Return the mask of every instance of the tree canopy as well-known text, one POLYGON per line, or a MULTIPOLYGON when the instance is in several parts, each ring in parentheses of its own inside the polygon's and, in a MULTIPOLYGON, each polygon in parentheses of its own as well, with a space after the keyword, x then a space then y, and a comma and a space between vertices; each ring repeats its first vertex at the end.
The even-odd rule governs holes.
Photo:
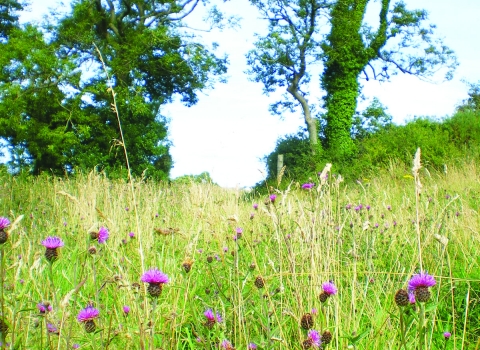
MULTIPOLYGON (((275 0, 250 0, 269 23, 269 35, 257 41, 255 49, 249 53, 248 58, 254 80, 262 82, 267 93, 286 86, 289 93, 295 77, 303 84, 308 83, 313 64, 322 62, 323 70, 320 74, 321 86, 325 94, 323 101, 323 113, 326 124, 324 131, 324 146, 337 156, 348 158, 354 154, 355 148, 351 138, 352 124, 361 87, 360 79, 363 78, 367 81, 371 79, 386 80, 399 72, 429 79, 441 68, 446 68, 446 78, 450 79, 457 63, 452 51, 439 40, 434 37, 435 26, 428 23, 427 11, 421 10, 409 10, 402 1, 394 3, 389 0, 380 0, 376 24, 366 21, 367 6, 375 2, 367 0, 301 0, 290 2, 275 0), (322 16, 326 16, 329 21, 321 21, 322 16), (322 9, 315 13, 314 8, 322 9)), ((306 116, 305 109, 300 99, 289 102, 277 102, 274 106, 280 105, 291 107, 301 105, 306 116)), ((315 136, 309 135, 311 144, 315 136)), ((308 127, 310 135, 315 130, 308 127)), ((309 109, 315 105, 310 102, 309 109)), ((307 125, 311 124, 306 117, 307 125)), ((307 96, 305 91, 301 97, 307 96)))
POLYGON ((1 50, 10 53, 0 59, 3 67, 0 83, 0 125, 4 126, 0 132, 0 137, 6 140, 13 156, 15 168, 29 167, 34 173, 51 170, 55 173, 72 172, 75 168, 86 169, 97 168, 111 172, 121 172, 125 167, 124 145, 128 149, 130 164, 135 173, 162 179, 167 178, 172 165, 167 134, 167 122, 161 114, 161 107, 178 96, 189 107, 198 101, 198 92, 212 86, 226 72, 227 58, 216 56, 210 48, 198 41, 194 35, 184 30, 182 21, 200 4, 201 0, 173 1, 120 1, 81 0, 73 3, 70 12, 41 29, 29 25, 18 29, 1 50), (120 118, 125 144, 120 136, 119 121, 112 108, 112 90, 116 98, 115 110, 120 118))

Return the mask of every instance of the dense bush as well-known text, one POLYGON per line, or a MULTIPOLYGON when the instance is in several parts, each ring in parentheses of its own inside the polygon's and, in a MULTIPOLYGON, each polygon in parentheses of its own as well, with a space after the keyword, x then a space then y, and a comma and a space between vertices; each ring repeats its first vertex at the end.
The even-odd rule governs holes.
MULTIPOLYGON (((342 174, 344 178, 351 180, 367 177, 386 169, 393 163, 399 165, 401 169, 408 170, 411 166, 411 160, 417 148, 421 148, 423 165, 430 171, 442 171, 445 163, 463 162, 466 158, 478 159, 480 155, 480 110, 459 108, 453 116, 444 120, 437 120, 425 117, 413 119, 404 125, 392 125, 386 117, 386 122, 373 128, 361 128, 360 134, 355 138, 356 152, 354 157, 347 159, 340 159, 335 155, 319 148, 316 154, 312 155, 310 151, 308 140, 302 133, 295 135, 289 135, 279 140, 274 151, 265 157, 267 169, 267 183, 276 182, 277 178, 277 160, 278 154, 284 154, 284 163, 286 167, 284 179, 302 182, 306 182, 317 176, 317 172, 324 168, 326 163, 333 163, 333 172, 342 174)), ((356 126, 362 125, 359 121, 356 126)))

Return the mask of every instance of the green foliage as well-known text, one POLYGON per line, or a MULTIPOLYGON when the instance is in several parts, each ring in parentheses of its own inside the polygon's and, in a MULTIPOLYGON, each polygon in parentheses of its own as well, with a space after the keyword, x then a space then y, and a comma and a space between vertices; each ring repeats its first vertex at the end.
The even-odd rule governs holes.
POLYGON ((18 11, 21 11, 23 9, 23 5, 16 0, 0 0, 0 42, 8 39, 10 33, 14 28, 18 27, 18 11))
POLYGON ((352 118, 355 112, 360 89, 359 76, 363 72, 367 79, 373 74, 373 78, 383 80, 398 72, 424 77, 432 76, 438 67, 447 67, 446 78, 451 78, 453 70, 457 65, 453 52, 441 43, 432 39, 433 26, 424 27, 423 23, 427 18, 426 12, 421 10, 407 10, 404 4, 400 2, 391 7, 390 0, 381 0, 378 28, 374 31, 363 22, 369 0, 346 0, 335 2, 330 13, 331 21, 331 30, 322 45, 323 51, 324 71, 321 77, 323 88, 326 92, 325 104, 327 125, 325 131, 327 145, 341 162, 355 154, 355 145, 351 138, 352 118))
POLYGON ((322 170, 326 160, 322 156, 322 152, 320 147, 312 154, 308 137, 303 132, 295 135, 288 135, 278 140, 274 151, 264 158, 267 170, 267 182, 271 182, 277 186, 277 160, 279 154, 283 154, 284 159, 285 172, 283 176, 285 184, 291 180, 301 182, 308 182, 312 178, 316 178, 317 172, 322 170))
POLYGON ((199 184, 215 184, 212 179, 209 173, 207 172, 203 172, 197 175, 186 175, 175 178, 173 181, 176 184, 185 184, 185 185, 194 183, 199 184))
MULTIPOLYGON (((167 179, 172 165, 167 136, 167 122, 159 112, 162 105, 172 101, 177 95, 189 107, 198 101, 198 92, 212 86, 226 71, 227 58, 219 58, 191 35, 182 30, 182 19, 190 14, 195 7, 189 2, 169 2, 168 7, 162 1, 150 0, 135 5, 122 1, 107 2, 83 0, 73 2, 71 12, 42 28, 50 39, 45 41, 42 31, 31 26, 15 31, 1 49, 9 54, 1 56, 0 97, 0 135, 7 143, 13 157, 12 167, 18 171, 26 168, 37 174, 45 170, 56 174, 96 168, 114 177, 125 177, 127 168, 124 146, 128 151, 129 163, 134 175, 159 179, 167 179), (112 111, 112 91, 115 95, 115 106, 112 111), (121 131, 117 115, 117 111, 121 124, 121 131)), ((215 10, 213 22, 224 19, 215 10)))
POLYGON ((265 94, 269 94, 279 88, 285 88, 286 90, 281 99, 270 106, 270 110, 273 114, 280 115, 286 110, 293 112, 300 106, 303 114, 308 132, 312 154, 318 149, 318 122, 311 115, 315 109, 314 104, 308 98, 311 66, 320 60, 321 55, 320 40, 321 15, 326 13, 329 5, 327 0, 300 0, 285 2, 281 2, 274 0, 251 0, 251 2, 269 22, 269 34, 263 37, 259 37, 254 49, 247 54, 247 61, 251 68, 248 73, 253 76, 252 80, 263 84, 265 94))
POLYGON ((351 134, 352 138, 356 140, 364 138, 383 129, 387 128, 392 125, 392 116, 387 113, 387 108, 376 98, 374 98, 369 106, 365 110, 360 113, 356 112, 353 118, 352 125, 351 134))
POLYGON ((463 104, 458 107, 459 112, 460 111, 464 111, 471 110, 476 112, 480 111, 480 81, 476 83, 469 83, 469 88, 468 95, 469 97, 465 100, 463 104))

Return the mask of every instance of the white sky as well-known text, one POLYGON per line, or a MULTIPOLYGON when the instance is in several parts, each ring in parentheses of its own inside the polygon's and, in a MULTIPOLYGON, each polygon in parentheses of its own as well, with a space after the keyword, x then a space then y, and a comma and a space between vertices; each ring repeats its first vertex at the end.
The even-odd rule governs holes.
MULTIPOLYGON (((259 19, 258 11, 245 0, 232 0, 218 7, 231 14, 242 16, 241 28, 235 31, 231 30, 202 34, 205 43, 215 41, 220 44, 219 52, 229 54, 228 84, 217 84, 214 89, 200 94, 199 104, 189 108, 176 103, 163 107, 162 112, 169 120, 169 137, 173 144, 171 151, 175 165, 171 172, 172 177, 208 171, 215 182, 224 187, 250 186, 263 179, 264 166, 260 159, 274 149, 278 137, 295 132, 304 124, 301 113, 294 115, 286 115, 283 121, 267 112, 269 104, 276 101, 274 97, 267 97, 262 94, 262 84, 248 81, 245 55, 253 46, 255 32, 265 33, 266 23, 259 19)), ((427 83, 413 77, 398 75, 390 82, 381 84, 374 81, 364 82, 363 92, 368 98, 377 97, 385 105, 397 124, 417 116, 431 116, 444 117, 452 114, 456 106, 467 97, 468 86, 461 81, 480 82, 480 44, 476 37, 480 31, 480 0, 456 0, 454 4, 451 0, 405 0, 408 8, 422 8, 428 10, 430 21, 437 25, 436 33, 444 39, 444 43, 455 51, 460 64, 452 81, 435 84, 427 83)), ((52 0, 32 0, 32 17, 38 18, 49 7, 59 2, 52 0)), ((311 86, 311 101, 322 95, 317 83, 311 86)))

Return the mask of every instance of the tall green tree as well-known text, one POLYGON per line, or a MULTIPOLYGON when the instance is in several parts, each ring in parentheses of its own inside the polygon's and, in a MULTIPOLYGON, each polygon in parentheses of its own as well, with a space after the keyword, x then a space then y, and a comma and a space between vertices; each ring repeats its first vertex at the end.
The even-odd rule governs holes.
POLYGON ((269 34, 263 37, 259 37, 255 44, 255 48, 247 54, 248 63, 251 68, 248 73, 252 75, 254 81, 263 83, 264 91, 267 95, 279 88, 285 88, 286 92, 281 99, 270 106, 270 111, 274 114, 281 115, 286 110, 293 112, 300 105, 307 129, 311 152, 315 154, 320 145, 318 141, 318 121, 311 115, 315 104, 308 101, 308 86, 311 77, 310 72, 312 65, 319 62, 321 58, 321 52, 320 43, 322 38, 319 33, 321 16, 326 14, 330 2, 326 0, 296 0, 292 1, 274 0, 251 0, 269 24, 269 34))
POLYGON ((426 25, 427 15, 426 10, 408 10, 402 1, 393 4, 390 0, 381 0, 376 31, 365 22, 365 16, 370 0, 337 0, 331 10, 330 15, 331 30, 322 46, 324 54, 324 69, 321 79, 323 88, 326 92, 325 104, 327 125, 325 131, 328 148, 341 157, 350 157, 354 152, 354 145, 351 138, 352 116, 354 115, 360 90, 359 77, 363 73, 367 80, 371 78, 384 80, 388 80, 390 76, 399 72, 425 78, 431 77, 440 67, 447 67, 446 79, 450 79, 457 63, 452 51, 441 42, 433 39, 434 25, 426 25))
MULTIPOLYGON (((326 147, 335 155, 342 158, 354 155, 355 149, 351 136, 353 121, 361 88, 360 78, 386 80, 399 72, 425 78, 429 78, 441 68, 446 68, 446 79, 451 78, 453 70, 457 65, 453 52, 440 41, 434 38, 435 26, 427 23, 427 12, 423 10, 409 10, 403 1, 394 3, 389 0, 332 0, 328 1, 298 0, 291 2, 276 0, 250 0, 269 23, 269 34, 256 42, 255 47, 248 55, 248 60, 254 80, 264 83, 264 92, 269 93, 280 87, 286 87, 290 94, 295 91, 306 101, 307 92, 302 92, 314 68, 313 63, 323 63, 323 71, 321 75, 321 86, 325 92, 324 104, 326 125, 324 132, 326 147), (376 23, 369 23, 366 18, 368 4, 378 7, 378 19, 376 23), (329 21, 321 22, 321 16, 326 16, 329 21)), ((315 143, 315 130, 307 117, 315 104, 309 102, 307 110, 299 97, 296 104, 302 106, 309 132, 310 144, 315 143)), ((273 105, 272 109, 276 112, 276 106, 293 107, 291 100, 286 99, 273 105)))
MULTIPOLYGON (((163 179, 167 178, 172 164, 169 149, 166 120, 161 114, 161 107, 178 96, 189 106, 198 102, 198 92, 212 86, 226 71, 227 57, 218 57, 186 30, 183 21, 203 0, 171 1, 147 0, 80 0, 72 3, 71 11, 40 30, 30 25, 23 28, 13 28, 9 40, 1 43, 4 54, 0 56, 1 71, 0 80, 0 137, 6 140, 13 158, 12 164, 16 169, 27 168, 36 174, 45 171, 61 174, 78 168, 85 169, 99 168, 110 173, 124 173, 126 166, 123 145, 128 149, 129 162, 134 174, 163 179), (117 113, 111 109, 115 92, 116 106, 125 142, 122 141, 117 113)), ((212 25, 218 24, 223 16, 213 7, 211 13, 212 25)))

